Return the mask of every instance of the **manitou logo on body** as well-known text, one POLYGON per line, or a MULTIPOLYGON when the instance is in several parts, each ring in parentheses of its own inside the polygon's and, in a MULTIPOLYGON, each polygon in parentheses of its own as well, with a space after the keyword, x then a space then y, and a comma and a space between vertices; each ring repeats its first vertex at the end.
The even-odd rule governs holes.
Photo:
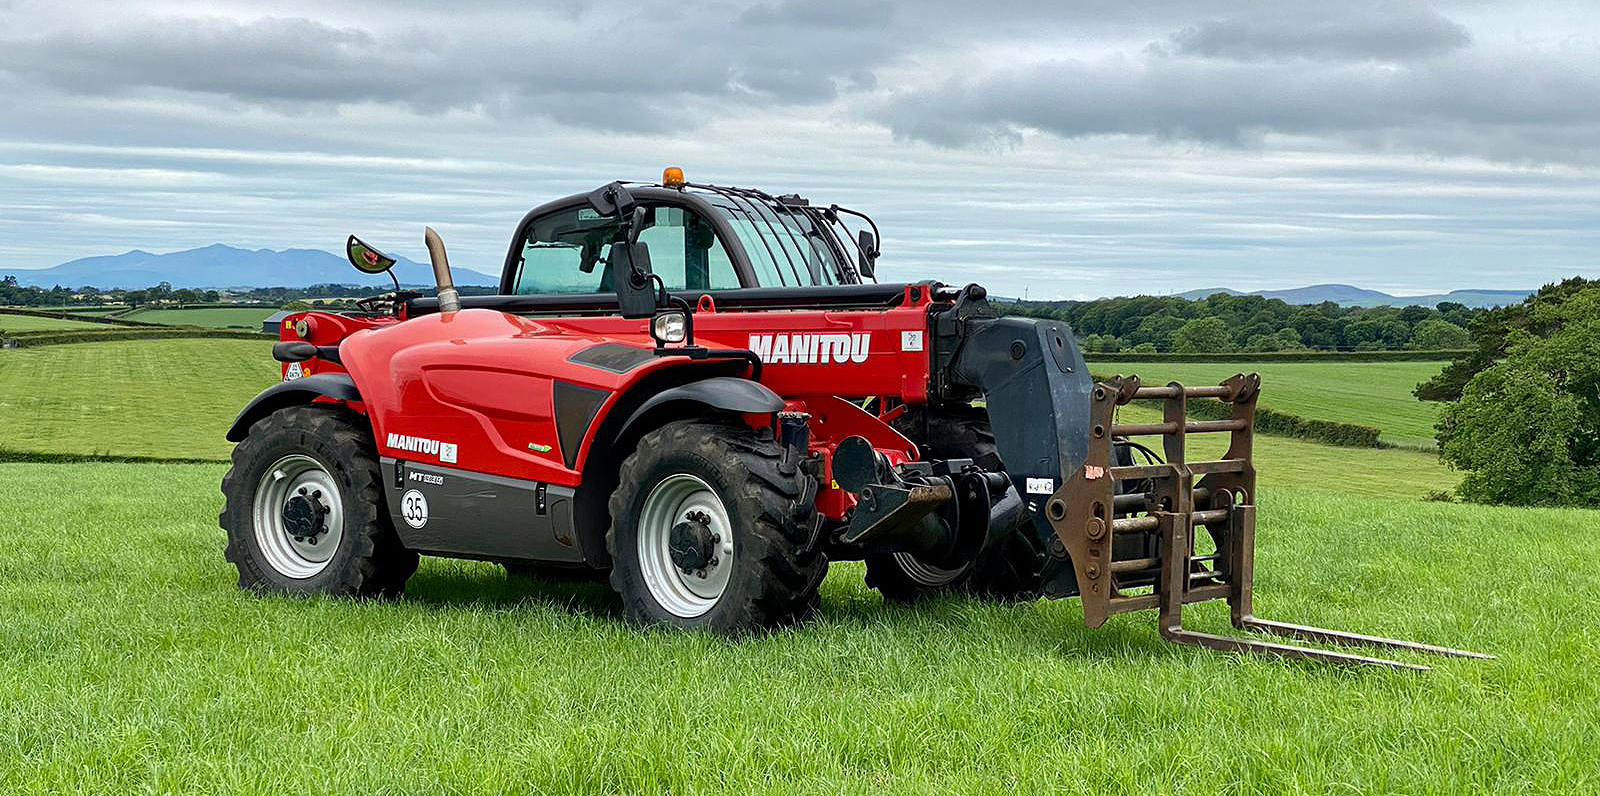
POLYGON ((439 461, 446 463, 456 463, 458 449, 456 443, 450 443, 419 437, 390 433, 387 437, 387 447, 437 457, 439 461))
POLYGON ((799 333, 795 334, 750 334, 748 346, 764 363, 817 364, 854 362, 861 363, 868 358, 870 347, 870 333, 799 333))

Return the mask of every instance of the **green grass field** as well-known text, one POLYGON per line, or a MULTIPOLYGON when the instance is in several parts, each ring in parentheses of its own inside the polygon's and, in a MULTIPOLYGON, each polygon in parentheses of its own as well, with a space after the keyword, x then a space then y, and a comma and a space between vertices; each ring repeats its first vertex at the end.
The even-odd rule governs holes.
POLYGON ((1162 384, 1175 380, 1191 385, 1214 384, 1237 372, 1260 372, 1263 382, 1259 405, 1306 418, 1360 424, 1379 428, 1384 442, 1409 447, 1434 448, 1434 427, 1442 405, 1418 400, 1410 393, 1415 386, 1441 371, 1443 362, 1321 363, 1122 363, 1109 359, 1089 362, 1095 374, 1138 374, 1146 384, 1162 384))
POLYGON ((279 310, 273 307, 211 307, 188 309, 144 309, 122 316, 128 320, 162 324, 225 328, 237 327, 255 329, 260 329, 262 321, 279 310))
MULTIPOLYGON (((24 452, 225 459, 232 447, 221 435, 251 397, 278 379, 278 365, 270 357, 270 341, 200 339, 91 343, 0 351, 0 447, 24 452)), ((1431 490, 1450 490, 1459 479, 1430 453, 1405 450, 1345 449, 1263 435, 1256 437, 1259 466, 1263 487, 1306 486, 1363 494, 1419 497, 1431 490)), ((1225 440, 1220 436, 1194 438, 1195 455, 1218 456, 1225 440)))
MULTIPOLYGON (((1260 486, 1268 490, 1283 488, 1306 488, 1380 497, 1420 498, 1431 492, 1453 490, 1461 475, 1449 469, 1433 451, 1400 448, 1378 449, 1339 447, 1272 435, 1256 434, 1254 451, 1260 486)), ((1187 458, 1191 461, 1222 458, 1231 438, 1226 434, 1194 434, 1187 436, 1187 458)), ((1135 403, 1119 410, 1119 422, 1140 423, 1161 422, 1160 410, 1135 403)), ((1148 437, 1144 443, 1160 446, 1148 437)))
POLYGON ((55 318, 5 313, 0 313, 0 333, 74 329, 102 329, 109 327, 105 324, 62 318, 55 318))
POLYGON ((278 380, 278 364, 270 357, 270 340, 187 339, 89 343, 0 350, 0 448, 31 452, 225 459, 232 447, 222 436, 249 398, 278 380))
MULTIPOLYGON (((0 607, 0 793, 930 793, 1593 794, 1600 785, 1600 629, 1600 571, 1593 565, 1593 512, 1501 509, 1366 498, 1297 488, 1263 494, 1256 603, 1262 615, 1494 652, 1496 661, 1407 656, 1438 667, 1425 673, 1340 668, 1181 649, 1159 639, 1150 614, 1121 615, 1097 631, 1083 629, 1076 600, 998 607, 957 599, 912 609, 887 606, 862 584, 859 565, 836 565, 825 586, 818 623, 746 642, 633 630, 619 623, 616 602, 605 587, 507 580, 496 566, 426 559, 401 601, 390 603, 256 597, 238 590, 215 523, 221 465, 0 465, 0 607)), ((1225 629, 1219 605, 1192 610, 1198 629, 1225 629)))
POLYGON ((115 312, 119 312, 129 309, 125 306, 117 305, 89 306, 85 305, 66 305, 64 306, 51 306, 27 307, 30 309, 43 311, 66 312, 79 315, 102 316, 115 312))

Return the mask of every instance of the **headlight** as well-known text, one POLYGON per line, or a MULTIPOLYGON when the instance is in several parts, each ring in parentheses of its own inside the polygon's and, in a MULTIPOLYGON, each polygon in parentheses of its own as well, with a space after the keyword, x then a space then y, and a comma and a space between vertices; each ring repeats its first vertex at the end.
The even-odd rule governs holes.
POLYGON ((660 312, 653 317, 651 325, 651 335, 657 341, 663 343, 682 343, 686 338, 686 317, 682 311, 660 312))

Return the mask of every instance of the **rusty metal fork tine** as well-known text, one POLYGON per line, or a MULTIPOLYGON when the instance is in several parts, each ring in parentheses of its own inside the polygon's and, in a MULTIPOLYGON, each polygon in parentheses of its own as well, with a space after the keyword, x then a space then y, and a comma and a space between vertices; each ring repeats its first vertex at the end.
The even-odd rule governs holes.
POLYGON ((1163 636, 1175 643, 1201 647, 1213 650, 1270 655, 1286 658, 1309 659, 1344 664, 1358 664, 1419 671, 1430 671, 1431 667, 1424 665, 1337 651, 1312 648, 1177 629, 1163 632, 1163 636))
POLYGON ((1444 655, 1493 660, 1493 655, 1421 643, 1393 639, 1356 633, 1263 620, 1252 616, 1243 616, 1237 624, 1241 628, 1325 643, 1364 645, 1444 655))

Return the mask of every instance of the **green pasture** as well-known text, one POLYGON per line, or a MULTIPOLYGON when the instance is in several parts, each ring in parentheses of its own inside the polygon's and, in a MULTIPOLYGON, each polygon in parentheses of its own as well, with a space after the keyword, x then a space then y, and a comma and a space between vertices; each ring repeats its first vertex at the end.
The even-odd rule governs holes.
MULTIPOLYGON (((1173 646, 1159 638, 1150 613, 1117 616, 1099 630, 1084 629, 1076 599, 998 607, 956 598, 913 609, 886 605, 863 585, 860 565, 836 564, 823 589, 819 622, 748 641, 634 630, 619 622, 617 602, 604 585, 508 580, 495 565, 427 559, 398 602, 260 597, 237 590, 216 523, 222 465, 0 464, 0 706, 0 793, 74 793, 1005 794, 1592 794, 1599 788, 1600 678, 1600 571, 1593 566, 1592 512, 1506 509, 1385 499, 1295 487, 1262 493, 1256 604, 1265 616, 1490 651, 1496 661, 1405 655, 1433 672, 1392 671, 1242 657, 1173 646)), ((1225 632, 1222 606, 1191 608, 1192 627, 1225 632)))
POLYGON ((270 357, 271 341, 216 339, 161 339, 72 344, 0 350, 0 449, 25 452, 225 459, 232 447, 222 436, 248 399, 279 379, 279 364, 270 357))
POLYGON ((1137 374, 1145 384, 1164 384, 1175 380, 1190 385, 1214 384, 1238 372, 1259 372, 1262 377, 1262 390, 1258 405, 1309 419, 1334 421, 1377 427, 1384 441, 1395 445, 1430 449, 1435 446, 1434 427, 1442 405, 1419 401, 1411 394, 1414 387, 1442 370, 1444 362, 1294 363, 1124 363, 1109 359, 1092 359, 1089 366, 1097 375, 1137 374))
MULTIPOLYGON (((0 449, 36 453, 226 459, 231 447, 222 434, 248 400, 278 378, 278 365, 270 356, 270 341, 192 339, 102 342, 0 351, 0 445, 0 449)), ((1257 453, 1263 488, 1301 486, 1362 494, 1419 497, 1430 491, 1451 489, 1459 479, 1432 454, 1420 451, 1347 449, 1264 435, 1257 436, 1257 453)), ((1219 456, 1223 437, 1194 437, 1195 455, 1219 456)), ((1129 419, 1139 419, 1142 409, 1126 409, 1129 419)))
POLYGON ((26 309, 43 311, 60 312, 66 312, 77 315, 102 316, 117 312, 126 311, 130 308, 125 305, 101 305, 97 306, 83 305, 64 305, 60 306, 47 306, 27 307, 26 309))
POLYGON ((109 327, 105 324, 67 318, 57 318, 5 313, 0 313, 0 335, 9 332, 24 332, 54 330, 104 329, 109 327))
POLYGON ((222 328, 238 327, 260 329, 263 320, 279 311, 276 307, 205 307, 188 309, 170 308, 158 308, 139 310, 121 317, 131 320, 151 323, 222 328))

